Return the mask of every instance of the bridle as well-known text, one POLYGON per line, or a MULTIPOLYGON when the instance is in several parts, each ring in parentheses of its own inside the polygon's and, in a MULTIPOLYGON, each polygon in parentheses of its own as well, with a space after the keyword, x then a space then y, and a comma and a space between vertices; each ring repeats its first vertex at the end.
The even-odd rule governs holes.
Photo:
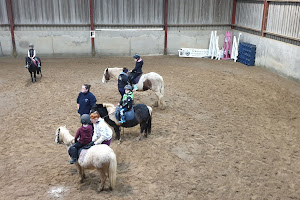
POLYGON ((106 69, 105 74, 105 80, 108 81, 110 80, 110 75, 108 71, 108 69, 106 69))
POLYGON ((57 144, 64 144, 64 142, 59 140, 60 130, 60 128, 57 133, 57 142, 56 140, 57 144))

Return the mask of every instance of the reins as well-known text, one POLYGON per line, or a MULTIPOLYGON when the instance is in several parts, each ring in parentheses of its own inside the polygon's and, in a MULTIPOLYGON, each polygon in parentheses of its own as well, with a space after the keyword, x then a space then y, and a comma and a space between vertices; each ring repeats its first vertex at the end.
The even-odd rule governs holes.
POLYGON ((111 113, 101 118, 105 118, 117 112, 115 111, 111 113))

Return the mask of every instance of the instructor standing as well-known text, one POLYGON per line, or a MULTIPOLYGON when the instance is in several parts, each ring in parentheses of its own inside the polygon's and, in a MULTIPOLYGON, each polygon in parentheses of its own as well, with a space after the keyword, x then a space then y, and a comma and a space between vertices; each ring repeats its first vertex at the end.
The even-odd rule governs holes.
POLYGON ((97 101, 95 96, 90 92, 90 89, 91 85, 85 84, 83 84, 82 87, 81 91, 78 96, 77 101, 77 106, 78 112, 80 115, 80 116, 84 114, 90 114, 90 111, 92 107, 96 102, 97 101))

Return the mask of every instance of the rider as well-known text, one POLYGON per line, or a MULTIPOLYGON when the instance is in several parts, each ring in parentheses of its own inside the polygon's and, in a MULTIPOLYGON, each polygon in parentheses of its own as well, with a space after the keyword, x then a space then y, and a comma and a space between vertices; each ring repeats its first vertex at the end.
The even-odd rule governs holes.
POLYGON ((123 68, 123 70, 118 77, 118 88, 119 92, 121 95, 121 100, 125 92, 124 87, 129 84, 128 76, 127 71, 128 73, 128 69, 127 68, 123 68))
POLYGON ((123 88, 125 89, 125 94, 123 96, 121 101, 120 102, 120 108, 119 113, 120 111, 121 121, 120 119, 119 123, 123 123, 126 122, 125 117, 125 112, 131 110, 133 105, 133 96, 134 96, 132 91, 132 87, 131 85, 127 85, 123 88))
POLYGON ((112 140, 112 135, 113 133, 111 129, 106 123, 104 120, 105 119, 102 119, 97 111, 96 111, 92 113, 91 112, 90 118, 94 125, 94 133, 92 139, 95 145, 100 144, 105 144, 109 146, 112 140))
POLYGON ((134 86, 134 90, 137 90, 137 86, 132 84, 134 84, 134 79, 139 76, 143 73, 142 71, 143 61, 138 54, 135 54, 133 57, 136 63, 136 64, 135 68, 131 71, 131 76, 130 74, 129 80, 130 84, 134 86))
POLYGON ((28 57, 26 57, 26 65, 23 67, 27 68, 29 67, 29 63, 32 62, 30 61, 34 59, 36 62, 38 66, 38 67, 42 67, 40 66, 40 62, 36 57, 36 51, 32 48, 34 48, 34 45, 33 44, 29 44, 28 57))
POLYGON ((74 164, 77 160, 78 156, 78 149, 79 149, 88 144, 92 141, 93 131, 93 129, 91 125, 89 125, 90 121, 90 117, 88 114, 84 114, 81 116, 81 120, 82 126, 78 129, 74 140, 76 143, 70 147, 68 151, 70 156, 71 156, 71 160, 69 162, 70 164, 74 164), (79 141, 76 140, 79 138, 79 141))

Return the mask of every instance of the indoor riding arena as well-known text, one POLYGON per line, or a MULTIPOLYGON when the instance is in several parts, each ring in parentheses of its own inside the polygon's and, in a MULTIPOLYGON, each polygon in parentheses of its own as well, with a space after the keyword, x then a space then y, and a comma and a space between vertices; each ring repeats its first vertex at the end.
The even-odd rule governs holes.
POLYGON ((38 1, 0 0, 0 126, 1 130, 0 161, 0 200, 61 199, 100 199, 125 200, 132 199, 151 200, 155 199, 236 200, 248 199, 267 200, 293 200, 300 199, 300 101, 300 1, 270 0, 249 1, 243 0, 188 0, 113 0, 42 0, 38 1), (136 139, 140 134, 140 126, 120 129, 121 140, 115 140, 115 132, 110 146, 117 158, 116 186, 110 191, 110 180, 105 181, 104 190, 99 192, 100 176, 97 170, 85 170, 86 178, 81 183, 77 164, 69 164, 68 146, 56 142, 56 132, 59 127, 66 126, 74 137, 81 124, 76 101, 83 84, 91 85, 90 91, 95 95, 98 104, 109 103, 117 105, 121 98, 118 88, 118 80, 114 77, 106 83, 101 82, 106 68, 127 68, 131 71, 135 66, 134 54, 139 54, 143 62, 143 75, 153 71, 163 77, 164 91, 161 105, 157 106, 157 95, 151 90, 134 92, 134 103, 152 106, 151 134, 136 139), (30 43, 34 45, 35 55, 41 59, 41 71, 34 82, 25 65, 30 43))

